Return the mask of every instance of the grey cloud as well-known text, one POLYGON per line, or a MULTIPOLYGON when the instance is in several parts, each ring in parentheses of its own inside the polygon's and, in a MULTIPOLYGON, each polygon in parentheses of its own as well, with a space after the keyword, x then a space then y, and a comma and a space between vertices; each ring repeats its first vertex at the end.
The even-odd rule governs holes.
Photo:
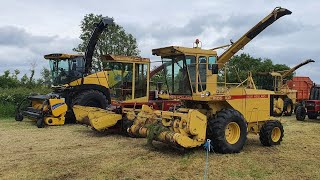
MULTIPOLYGON (((191 19, 184 25, 172 25, 169 23, 160 22, 154 23, 148 26, 143 27, 129 24, 124 25, 125 29, 129 32, 133 34, 139 39, 148 36, 160 40, 161 42, 165 42, 172 41, 172 39, 184 39, 190 37, 195 37, 200 35, 208 28, 213 28, 218 35, 225 29, 229 29, 230 30, 226 36, 222 37, 217 37, 214 44, 224 44, 229 42, 229 39, 237 40, 239 38, 246 32, 262 19, 265 15, 258 14, 248 15, 232 15, 228 17, 222 16, 218 14, 213 13, 208 15, 202 16, 198 16, 191 19)), ((289 17, 284 17, 281 19, 277 21, 279 21, 269 27, 262 33, 264 38, 286 35, 300 31, 303 28, 309 27, 299 22, 287 19, 289 17)))
POLYGON ((24 29, 13 26, 3 26, 5 27, 0 27, 0 45, 5 46, 9 46, 7 45, 13 46, 17 46, 21 47, 22 46, 26 46, 31 43, 45 43, 52 40, 57 37, 51 36, 36 36, 29 33, 24 29))
POLYGON ((57 36, 41 36, 28 33, 25 29, 13 26, 6 26, 4 27, 0 27, 0 55, 1 71, 8 69, 21 69, 22 72, 28 72, 27 68, 30 69, 30 63, 34 61, 37 65, 36 68, 37 76, 39 76, 39 73, 43 66, 48 67, 48 62, 43 59, 43 55, 50 53, 71 53, 73 48, 77 46, 80 41, 79 39, 71 38, 65 38, 57 36))

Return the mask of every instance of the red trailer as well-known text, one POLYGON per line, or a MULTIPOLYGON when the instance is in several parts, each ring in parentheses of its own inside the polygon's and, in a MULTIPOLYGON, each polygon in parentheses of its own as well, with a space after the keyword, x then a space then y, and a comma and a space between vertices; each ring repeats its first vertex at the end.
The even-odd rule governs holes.
POLYGON ((313 81, 308 77, 296 76, 298 77, 293 77, 292 80, 288 80, 287 83, 287 84, 290 89, 297 90, 297 96, 296 94, 297 100, 297 102, 301 102, 305 100, 308 100, 310 95, 310 90, 313 85, 313 81))

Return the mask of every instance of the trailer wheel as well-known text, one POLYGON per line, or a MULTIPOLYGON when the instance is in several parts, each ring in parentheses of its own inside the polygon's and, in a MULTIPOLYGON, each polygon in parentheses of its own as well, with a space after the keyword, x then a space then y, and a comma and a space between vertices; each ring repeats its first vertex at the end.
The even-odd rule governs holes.
POLYGON ((24 117, 23 116, 21 113, 16 113, 15 118, 16 121, 22 121, 24 117))
POLYGON ((309 119, 317 119, 318 114, 314 112, 310 113, 307 113, 309 119))
POLYGON ((284 134, 284 130, 282 125, 280 121, 274 120, 270 121, 266 121, 261 128, 260 131, 259 136, 260 134, 260 138, 259 138, 262 145, 267 146, 279 145, 281 142, 283 138, 284 134))
POLYGON ((285 116, 291 116, 293 112, 293 103, 291 99, 289 98, 285 98, 284 102, 283 111, 285 116))
POLYGON ((299 121, 304 121, 306 116, 306 110, 304 106, 298 106, 296 109, 296 119, 299 121))
POLYGON ((211 118, 208 120, 207 131, 207 137, 213 141, 213 147, 215 152, 226 154, 227 153, 237 153, 241 151, 246 141, 247 137, 247 124, 242 114, 234 109, 223 109, 216 114, 215 118, 211 118))
POLYGON ((36 124, 37 122, 37 127, 40 128, 44 128, 45 124, 43 119, 41 118, 37 119, 37 120, 36 124))

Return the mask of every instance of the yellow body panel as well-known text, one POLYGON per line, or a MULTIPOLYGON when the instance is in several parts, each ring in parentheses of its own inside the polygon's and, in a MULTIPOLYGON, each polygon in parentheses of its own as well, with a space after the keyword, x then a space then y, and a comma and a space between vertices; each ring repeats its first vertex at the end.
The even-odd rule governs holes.
POLYGON ((45 124, 50 125, 64 125, 65 123, 65 117, 64 115, 56 118, 54 117, 45 117, 44 120, 45 124))
POLYGON ((108 71, 102 71, 100 72, 94 73, 87 76, 83 78, 80 78, 76 80, 69 83, 69 86, 75 86, 88 84, 92 84, 99 85, 104 87, 109 88, 108 73, 108 71))
POLYGON ((68 108, 64 100, 65 99, 49 99, 49 103, 51 108, 52 114, 54 117, 58 117, 65 114, 67 112, 67 108, 68 108))
POLYGON ((120 114, 116 114, 113 112, 94 107, 89 107, 76 105, 72 107, 77 121, 82 124, 86 124, 89 125, 98 131, 103 131, 115 125, 118 121, 122 119, 122 115, 120 114))

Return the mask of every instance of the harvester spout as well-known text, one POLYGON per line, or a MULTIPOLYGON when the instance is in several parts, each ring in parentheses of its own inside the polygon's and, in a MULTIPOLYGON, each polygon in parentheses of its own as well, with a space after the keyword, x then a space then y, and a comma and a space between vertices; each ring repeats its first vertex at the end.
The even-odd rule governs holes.
POLYGON ((239 39, 234 43, 232 43, 231 47, 222 54, 218 59, 219 67, 223 66, 225 63, 229 61, 231 57, 235 54, 265 29, 273 23, 283 16, 288 15, 292 13, 290 10, 283 8, 278 7, 274 9, 271 13, 258 23, 251 29, 239 39))
POLYGON ((92 67, 92 60, 94 52, 95 47, 101 34, 107 26, 114 24, 114 22, 112 18, 104 17, 101 20, 96 26, 90 38, 86 48, 85 57, 85 73, 89 73, 89 72, 92 67))
POLYGON ((286 77, 301 67, 312 62, 316 62, 314 60, 310 59, 307 60, 297 65, 284 73, 282 76, 284 79, 286 77))

